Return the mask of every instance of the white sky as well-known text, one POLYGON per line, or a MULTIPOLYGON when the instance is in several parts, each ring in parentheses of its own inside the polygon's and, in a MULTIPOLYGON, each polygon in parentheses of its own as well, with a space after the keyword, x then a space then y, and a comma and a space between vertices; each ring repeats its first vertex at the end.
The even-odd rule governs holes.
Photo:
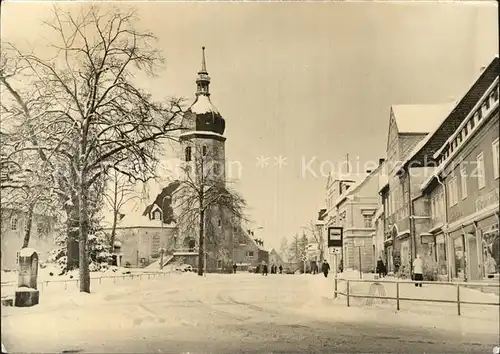
MULTIPOLYGON (((132 4, 139 10, 141 25, 157 34, 167 65, 157 78, 144 80, 141 85, 159 97, 174 95, 193 99, 196 74, 200 66, 200 46, 206 46, 208 72, 212 78, 212 101, 226 119, 226 152, 229 161, 239 161, 243 169, 237 187, 249 203, 251 216, 262 229, 255 232, 270 246, 278 247, 283 236, 290 237, 317 214, 317 210, 324 206, 326 176, 322 178, 318 163, 312 165, 319 177, 302 176, 302 159, 340 163, 348 153, 352 162, 378 161, 378 157, 384 157, 390 104, 438 103, 460 98, 477 75, 481 66, 486 65, 498 51, 497 8, 495 2, 467 3, 398 2, 330 3, 295 2, 289 3, 189 3, 149 1, 132 4), (270 164, 263 169, 255 166, 256 158, 262 155, 271 157, 270 164), (281 170, 274 166, 273 157, 281 155, 287 158, 286 164, 281 170)), ((44 35, 39 22, 50 14, 51 3, 7 3, 2 4, 2 40, 40 44, 44 35)), ((79 7, 84 3, 70 2, 60 6, 79 7)), ((116 6, 132 6, 120 1, 116 6)))

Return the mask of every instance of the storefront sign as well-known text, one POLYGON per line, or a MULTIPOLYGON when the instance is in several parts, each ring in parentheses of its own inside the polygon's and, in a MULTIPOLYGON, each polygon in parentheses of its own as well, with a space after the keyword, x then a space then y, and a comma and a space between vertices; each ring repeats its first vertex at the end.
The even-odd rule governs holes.
POLYGON ((475 211, 477 212, 486 208, 491 205, 494 205, 495 203, 499 203, 499 188, 496 188, 490 192, 477 198, 475 204, 475 211))

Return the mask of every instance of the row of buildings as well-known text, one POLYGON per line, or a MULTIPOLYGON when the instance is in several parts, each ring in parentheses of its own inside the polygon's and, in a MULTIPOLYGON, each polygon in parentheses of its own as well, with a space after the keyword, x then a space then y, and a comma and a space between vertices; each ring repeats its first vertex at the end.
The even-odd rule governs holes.
MULTIPOLYGON (((425 278, 430 279, 452 280, 457 279, 473 281, 488 278, 498 278, 500 266, 499 213, 499 60, 497 55, 457 102, 434 105, 399 105, 391 107, 387 137, 386 158, 379 159, 377 168, 351 178, 329 177, 326 188, 326 208, 319 211, 318 224, 325 233, 329 226, 342 226, 344 235, 341 257, 345 269, 355 269, 367 272, 374 270, 379 256, 383 259, 389 271, 410 276, 414 259, 419 253, 425 261, 425 278)), ((325 257, 329 257, 326 237, 322 237, 325 243, 325 257)))

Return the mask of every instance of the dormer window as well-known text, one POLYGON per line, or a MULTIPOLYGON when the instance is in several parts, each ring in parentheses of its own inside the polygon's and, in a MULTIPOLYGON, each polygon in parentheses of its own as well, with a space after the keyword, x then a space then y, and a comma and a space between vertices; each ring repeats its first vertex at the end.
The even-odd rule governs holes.
POLYGON ((191 160, 191 147, 189 146, 185 148, 185 160, 186 162, 190 162, 191 160))
POLYGON ((152 219, 155 220, 161 220, 161 211, 159 210, 155 210, 152 215, 152 219))

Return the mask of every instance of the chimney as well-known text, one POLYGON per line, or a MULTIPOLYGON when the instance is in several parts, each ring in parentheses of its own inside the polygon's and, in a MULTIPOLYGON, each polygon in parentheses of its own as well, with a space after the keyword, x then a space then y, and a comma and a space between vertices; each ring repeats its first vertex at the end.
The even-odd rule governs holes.
POLYGON ((372 170, 366 170, 367 175, 368 174, 372 173, 372 170))
POLYGON ((385 158, 379 158, 379 167, 381 165, 385 162, 385 158))
POLYGON ((484 73, 482 72, 487 68, 485 66, 481 66, 480 71, 480 73, 484 73))

